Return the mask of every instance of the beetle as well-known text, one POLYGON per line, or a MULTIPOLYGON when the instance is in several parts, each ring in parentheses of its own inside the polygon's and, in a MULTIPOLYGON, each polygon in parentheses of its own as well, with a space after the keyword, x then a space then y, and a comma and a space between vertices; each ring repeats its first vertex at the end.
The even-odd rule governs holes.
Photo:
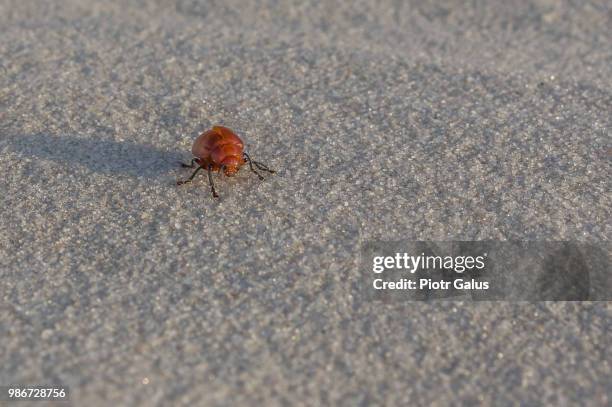
POLYGON ((252 160, 250 156, 244 151, 244 143, 240 137, 232 130, 227 127, 215 125, 209 130, 199 135, 195 140, 192 147, 192 153, 194 157, 189 164, 180 163, 182 166, 188 168, 195 168, 197 163, 197 168, 187 180, 181 181, 177 181, 177 185, 190 183, 198 172, 202 169, 208 170, 208 177, 213 197, 218 197, 214 185, 212 174, 213 171, 217 172, 221 171, 228 177, 234 176, 245 163, 248 163, 250 170, 257 175, 260 180, 264 180, 263 176, 255 170, 254 166, 261 171, 266 171, 270 173, 276 172, 260 162, 252 160))

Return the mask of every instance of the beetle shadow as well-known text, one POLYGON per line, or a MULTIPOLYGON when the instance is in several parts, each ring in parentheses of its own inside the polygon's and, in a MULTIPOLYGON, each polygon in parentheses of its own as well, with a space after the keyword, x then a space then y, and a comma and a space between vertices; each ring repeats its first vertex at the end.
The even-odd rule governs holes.
POLYGON ((185 152, 162 150, 150 145, 145 145, 127 141, 119 141, 104 139, 88 139, 71 136, 60 136, 41 133, 37 134, 8 137, 8 149, 24 157, 47 160, 70 165, 81 165, 94 172, 112 175, 124 175, 148 179, 154 179, 169 173, 172 169, 180 168, 179 161, 187 160, 185 152))

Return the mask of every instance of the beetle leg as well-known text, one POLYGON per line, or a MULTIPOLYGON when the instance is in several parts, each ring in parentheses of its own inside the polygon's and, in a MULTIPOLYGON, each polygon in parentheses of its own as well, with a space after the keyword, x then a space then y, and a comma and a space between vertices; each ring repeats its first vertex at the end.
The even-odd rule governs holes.
POLYGON ((212 176, 212 164, 209 164, 208 167, 208 177, 211 188, 212 193, 215 198, 220 196, 216 193, 212 176))
POLYGON ((198 172, 203 168, 201 166, 197 168, 187 180, 183 181, 177 181, 177 185, 181 185, 183 184, 190 183, 198 172))
POLYGON ((244 155, 245 161, 249 164, 250 170, 258 176, 260 180, 264 180, 264 177, 260 174, 253 168, 253 164, 251 159, 249 155, 245 152, 243 153, 244 155))
POLYGON ((181 162, 182 167, 187 168, 195 168, 195 166, 196 158, 193 158, 190 164, 186 164, 181 162))
POLYGON ((253 160, 253 163, 258 169, 272 173, 276 173, 274 172, 276 171, 269 168, 264 164, 260 162, 256 161, 253 160))

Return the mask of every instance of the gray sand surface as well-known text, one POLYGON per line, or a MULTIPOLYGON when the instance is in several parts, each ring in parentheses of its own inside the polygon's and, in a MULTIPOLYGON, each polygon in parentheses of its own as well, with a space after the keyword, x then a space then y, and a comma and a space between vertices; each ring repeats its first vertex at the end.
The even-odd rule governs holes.
POLYGON ((596 242, 611 239, 612 7, 610 1, 534 1, 415 2, 195 1, 0 0, 0 385, 61 383, 71 388, 73 405, 397 405, 610 405, 612 308, 610 303, 375 303, 355 295, 360 243, 371 239, 472 240, 575 240, 596 242), (189 159, 192 139, 217 122, 241 131, 251 155, 279 171, 262 182, 245 169, 232 179, 218 179, 219 200, 212 199, 204 174, 194 184, 177 187, 174 182, 191 174, 176 162, 189 159))

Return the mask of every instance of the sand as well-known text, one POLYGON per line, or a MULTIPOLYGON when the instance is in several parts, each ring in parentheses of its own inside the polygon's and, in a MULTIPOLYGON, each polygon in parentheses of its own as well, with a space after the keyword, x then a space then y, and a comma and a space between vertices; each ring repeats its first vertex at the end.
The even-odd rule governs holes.
POLYGON ((459 7, 453 2, 360 2, 124 1, 0 1, 0 6, 0 335, 0 384, 61 384, 70 388, 73 405, 490 405, 606 405, 611 402, 610 332, 612 313, 611 303, 415 302, 380 304, 355 295, 361 243, 372 240, 550 240, 607 241, 611 238, 612 10, 609 2, 482 1, 459 7), (177 162, 189 160, 193 138, 216 123, 226 125, 240 132, 251 155, 279 171, 262 181, 245 169, 234 178, 216 178, 220 199, 212 199, 205 174, 191 185, 175 186, 191 173, 177 162))

